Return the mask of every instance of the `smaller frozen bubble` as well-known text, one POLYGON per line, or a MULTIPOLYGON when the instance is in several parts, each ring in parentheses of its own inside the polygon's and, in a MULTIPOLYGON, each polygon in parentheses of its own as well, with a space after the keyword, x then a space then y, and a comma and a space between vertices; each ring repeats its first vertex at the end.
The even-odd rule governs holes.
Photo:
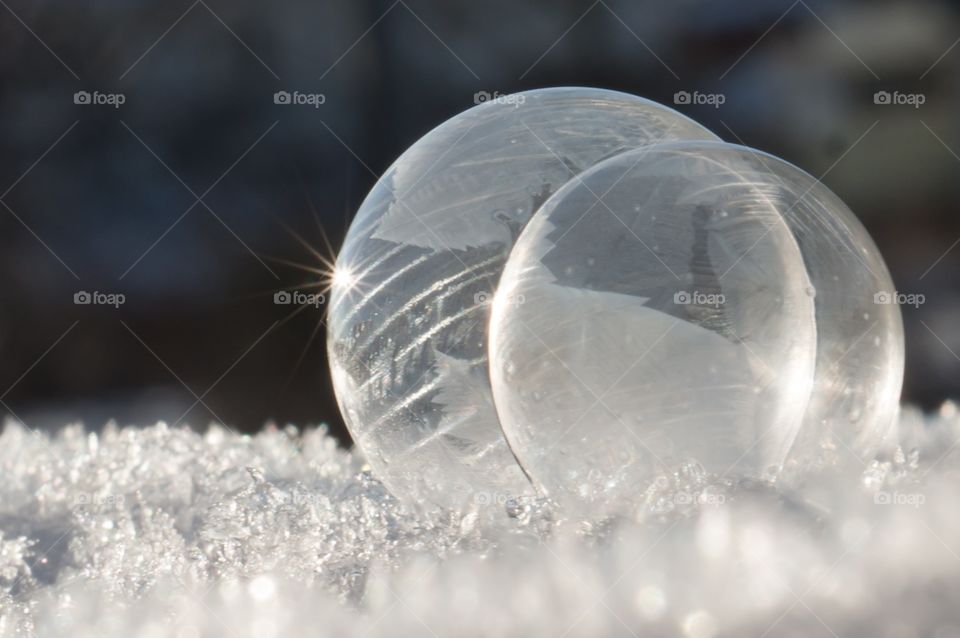
POLYGON ((840 447, 864 455, 878 444, 895 417, 903 366, 903 335, 898 307, 876 302, 876 295, 894 288, 871 238, 841 201, 814 178, 782 160, 739 146, 715 142, 676 142, 625 153, 599 164, 559 190, 539 210, 516 243, 495 296, 491 320, 491 376, 495 401, 507 440, 525 470, 541 488, 559 500, 589 504, 592 512, 633 500, 653 476, 692 458, 714 473, 773 477, 787 465, 803 470, 817 463, 823 449, 840 447))

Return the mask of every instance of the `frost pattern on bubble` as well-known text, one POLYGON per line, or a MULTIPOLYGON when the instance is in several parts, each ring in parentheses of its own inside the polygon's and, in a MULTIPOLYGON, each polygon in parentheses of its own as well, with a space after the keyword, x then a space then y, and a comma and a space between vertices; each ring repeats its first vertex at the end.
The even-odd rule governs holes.
POLYGON ((411 503, 450 507, 504 500, 529 493, 531 488, 503 439, 491 398, 487 365, 487 308, 512 244, 534 211, 564 183, 604 158, 668 139, 716 139, 712 133, 671 109, 634 96, 599 89, 559 88, 531 91, 481 105, 452 118, 417 141, 386 172, 367 197, 352 224, 337 260, 330 305, 328 347, 337 397, 350 431, 381 480, 399 497, 411 503))
POLYGON ((821 622, 839 636, 884 636, 902 626, 919 636, 950 635, 959 624, 955 601, 960 597, 958 486, 960 421, 956 404, 945 404, 937 416, 906 411, 900 421, 902 447, 887 447, 865 465, 838 445, 820 460, 819 472, 795 484, 722 479, 691 463, 657 478, 642 495, 642 510, 589 525, 538 515, 507 528, 483 529, 472 513, 425 518, 407 513, 365 469, 362 460, 340 449, 323 431, 272 430, 249 437, 216 428, 203 435, 182 428, 108 429, 97 436, 74 426, 49 439, 10 422, 0 440, 0 634, 3 638, 173 636, 250 637, 300 635, 306 626, 326 635, 373 638, 437 635, 522 637, 672 635, 828 635, 821 622))
POLYGON ((809 175, 779 159, 743 147, 717 142, 674 142, 621 154, 598 164, 564 186, 541 207, 515 245, 496 294, 491 319, 491 372, 495 402, 510 446, 534 482, 553 497, 597 514, 614 504, 630 503, 652 477, 691 459, 718 475, 775 477, 785 465, 798 472, 815 465, 823 450, 837 445, 868 458, 894 423, 903 368, 903 331, 897 306, 875 304, 875 294, 894 289, 886 267, 865 230, 839 199, 809 175))

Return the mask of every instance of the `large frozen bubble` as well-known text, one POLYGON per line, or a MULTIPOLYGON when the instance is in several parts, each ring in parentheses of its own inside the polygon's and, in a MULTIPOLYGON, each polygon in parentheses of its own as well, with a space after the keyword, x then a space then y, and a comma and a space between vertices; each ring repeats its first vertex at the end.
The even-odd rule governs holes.
POLYGON ((411 502, 459 507, 468 503, 496 503, 532 490, 504 439, 491 398, 487 361, 487 324, 489 303, 513 243, 535 210, 565 183, 603 159, 658 142, 682 139, 717 139, 709 131, 671 109, 631 95, 589 88, 554 88, 496 98, 451 118, 412 145, 379 180, 358 211, 337 261, 329 318, 328 347, 338 401, 351 433, 377 474, 395 495, 411 502))

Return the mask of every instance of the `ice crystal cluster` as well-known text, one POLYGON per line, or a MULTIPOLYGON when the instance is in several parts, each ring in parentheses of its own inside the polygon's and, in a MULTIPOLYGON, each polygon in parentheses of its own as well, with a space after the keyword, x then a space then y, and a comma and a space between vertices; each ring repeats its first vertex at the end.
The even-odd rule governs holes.
POLYGON ((0 636, 144 637, 397 636, 687 636, 797 636, 944 637, 960 635, 960 445, 960 414, 950 402, 932 416, 907 409, 899 422, 899 445, 889 444, 867 463, 837 443, 816 473, 781 477, 774 483, 719 478, 691 461, 657 478, 632 507, 587 524, 565 516, 548 503, 530 501, 501 503, 502 525, 488 526, 469 509, 426 517, 409 513, 371 476, 362 459, 340 448, 322 429, 270 428, 254 436, 241 436, 214 425, 205 434, 158 425, 142 429, 109 427, 95 434, 73 425, 48 438, 7 422, 0 441, 0 636))

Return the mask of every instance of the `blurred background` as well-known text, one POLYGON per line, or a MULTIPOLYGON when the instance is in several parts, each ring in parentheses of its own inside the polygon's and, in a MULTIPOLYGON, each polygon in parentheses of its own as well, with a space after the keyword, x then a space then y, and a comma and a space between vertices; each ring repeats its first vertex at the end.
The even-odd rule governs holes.
POLYGON ((960 4, 917 0, 742 0, 734 1, 546 0, 440 0, 110 1, 0 0, 0 412, 45 430, 78 420, 95 429, 114 417, 122 426, 163 420, 201 427, 218 420, 238 430, 255 431, 267 423, 328 424, 335 434, 348 441, 333 397, 324 353, 323 309, 274 304, 276 291, 322 280, 323 259, 329 259, 368 189, 395 157, 429 129, 487 96, 553 85, 586 85, 622 90, 673 105, 725 138, 779 155, 818 177, 848 203, 874 236, 902 293, 924 296, 922 304, 903 306, 908 342, 904 399, 930 409, 960 394, 960 51, 960 4), (86 291, 94 303, 74 303, 86 291))

